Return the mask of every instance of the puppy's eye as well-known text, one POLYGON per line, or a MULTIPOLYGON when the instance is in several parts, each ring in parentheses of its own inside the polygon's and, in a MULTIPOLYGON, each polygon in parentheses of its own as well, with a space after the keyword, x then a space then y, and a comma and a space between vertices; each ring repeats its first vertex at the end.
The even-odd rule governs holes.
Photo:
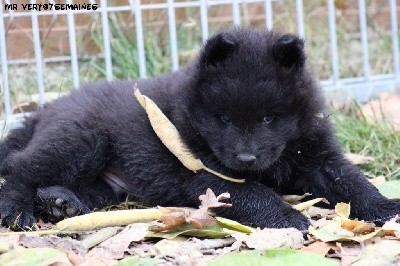
POLYGON ((264 118, 263 116, 262 122, 263 124, 267 124, 271 123, 274 119, 276 117, 272 116, 265 116, 264 118))
POLYGON ((232 120, 226 115, 221 115, 221 120, 225 123, 232 124, 232 120))

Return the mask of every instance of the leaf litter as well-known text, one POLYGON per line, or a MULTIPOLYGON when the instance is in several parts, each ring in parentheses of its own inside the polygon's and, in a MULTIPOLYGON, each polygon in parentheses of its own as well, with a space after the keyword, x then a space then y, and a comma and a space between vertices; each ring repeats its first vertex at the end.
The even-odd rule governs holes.
MULTIPOLYGON (((100 230, 97 225, 103 222, 91 223, 93 229, 84 224, 84 231, 80 220, 76 226, 73 218, 64 219, 63 224, 68 224, 68 230, 54 234, 47 234, 46 230, 21 233, 10 232, 0 236, 0 264, 12 265, 30 263, 37 265, 48 265, 54 263, 64 263, 64 265, 136 265, 131 263, 154 265, 213 265, 215 261, 230 262, 230 255, 234 253, 245 258, 250 256, 249 261, 256 260, 263 261, 267 258, 261 253, 249 255, 248 250, 277 250, 277 254, 285 254, 291 250, 299 250, 296 254, 284 255, 304 263, 310 259, 309 254, 320 257, 326 265, 342 261, 342 265, 361 265, 366 261, 378 261, 390 263, 399 259, 399 243, 400 225, 397 221, 397 217, 380 228, 373 224, 362 221, 351 220, 349 217, 351 205, 343 203, 337 204, 334 211, 326 212, 320 211, 318 220, 314 219, 306 238, 299 230, 292 228, 279 229, 263 228, 252 228, 222 217, 215 217, 210 210, 214 208, 230 208, 230 204, 226 202, 230 196, 227 192, 217 196, 209 189, 199 197, 201 203, 198 209, 182 208, 162 208, 162 213, 150 220, 147 212, 131 212, 135 217, 135 221, 147 221, 145 222, 133 222, 128 225, 108 226, 100 230), (79 228, 73 233, 70 228, 79 228), (384 252, 378 252, 381 248, 385 248, 384 252)), ((303 204, 302 212, 311 217, 315 210, 327 210, 312 205, 323 200, 312 200, 298 203, 306 197, 292 195, 284 198, 290 198, 293 205, 303 204)), ((109 217, 121 214, 121 211, 109 211, 109 217)), ((276 263, 286 263, 284 258, 278 259, 276 263)), ((126 213, 122 213, 124 217, 122 221, 126 220, 126 213)))

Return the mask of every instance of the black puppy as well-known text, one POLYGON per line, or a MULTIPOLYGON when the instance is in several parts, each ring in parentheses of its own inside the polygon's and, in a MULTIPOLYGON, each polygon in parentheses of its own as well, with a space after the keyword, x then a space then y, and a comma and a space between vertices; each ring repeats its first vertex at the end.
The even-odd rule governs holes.
POLYGON ((339 202, 351 202, 351 216, 371 221, 386 219, 400 213, 400 204, 384 197, 368 182, 360 171, 345 158, 335 138, 330 121, 320 116, 326 111, 321 90, 307 64, 302 40, 294 35, 283 35, 272 31, 259 32, 249 29, 238 28, 214 36, 202 48, 198 57, 186 67, 173 73, 152 79, 106 82, 87 85, 43 109, 25 123, 25 127, 13 131, 0 145, 0 173, 6 178, 0 193, 0 209, 3 225, 19 228, 30 227, 35 221, 35 205, 41 212, 49 202, 55 218, 87 212, 91 209, 118 202, 126 194, 149 205, 176 206, 199 206, 198 196, 210 188, 217 194, 229 191, 233 207, 218 209, 218 214, 252 226, 267 227, 294 227, 306 230, 310 222, 302 214, 283 202, 279 194, 312 192, 313 197, 325 197, 333 205, 339 202), (174 124, 191 150, 210 168, 228 176, 247 179, 243 185, 226 181, 204 171, 195 173, 185 168, 161 142, 151 127, 146 114, 133 95, 133 86, 136 82, 143 94, 153 99, 174 124))

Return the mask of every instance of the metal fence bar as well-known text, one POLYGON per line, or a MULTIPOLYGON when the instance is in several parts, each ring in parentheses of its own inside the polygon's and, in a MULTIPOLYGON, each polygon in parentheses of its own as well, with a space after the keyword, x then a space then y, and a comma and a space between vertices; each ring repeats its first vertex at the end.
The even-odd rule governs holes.
POLYGON ((359 0, 359 21, 360 25, 361 37, 363 56, 363 61, 364 77, 366 81, 368 81, 370 77, 369 57, 368 42, 367 28, 366 11, 365 0, 359 0))
POLYGON ((296 0, 296 10, 297 22, 298 32, 300 36, 304 38, 305 36, 304 19, 303 1, 304 0, 296 0))
MULTIPOLYGON (((78 64, 77 47, 76 43, 75 26, 74 15, 70 9, 67 14, 68 30, 69 41, 70 51, 71 61, 71 65, 73 84, 74 88, 79 88, 79 69, 78 64)), ((66 3, 68 4, 72 4, 72 0, 67 0, 66 3)))
POLYGON ((108 19, 107 0, 100 0, 101 5, 100 10, 101 8, 101 13, 102 31, 104 51, 105 68, 106 76, 107 80, 111 80, 113 79, 112 66, 112 62, 110 42, 110 35, 108 19))
POLYGON ((333 84, 336 85, 340 77, 339 68, 338 51, 336 25, 335 0, 328 0, 328 6, 329 28, 329 36, 330 40, 331 52, 332 76, 333 84))
POLYGON ((8 74, 7 50, 6 47, 6 36, 5 32, 4 19, 3 7, 4 6, 0 7, 0 55, 1 59, 2 75, 2 82, 3 90, 4 98, 3 96, 4 102, 5 113, 7 117, 11 114, 10 97, 8 74))
POLYGON ((264 4, 265 8, 266 18, 266 29, 271 30, 273 27, 273 15, 272 4, 271 0, 265 0, 264 4))
MULTIPOLYGON (((15 12, 12 10, 8 10, 9 14, 9 22, 7 26, 8 27, 4 27, 5 29, 5 34, 7 34, 14 20, 14 16, 15 12)), ((8 4, 11 4, 10 0, 8 0, 4 1, 8 4)), ((4 17, 4 12, 3 15, 4 17)))
MULTIPOLYGON (((39 30, 38 19, 37 11, 36 10, 32 10, 31 18, 32 22, 32 29, 34 44, 35 61, 36 65, 36 71, 37 81, 39 96, 39 103, 41 106, 44 105, 45 101, 44 94, 45 91, 44 86, 44 78, 43 71, 42 58, 41 43, 39 30)), ((31 5, 32 4, 36 4, 36 0, 30 0, 31 5)))
POLYGON ((233 20, 233 24, 238 26, 238 25, 242 24, 241 23, 240 11, 239 0, 232 0, 232 12, 233 20))
POLYGON ((134 5, 135 22, 136 26, 136 37, 138 54, 139 62, 139 74, 141 78, 145 78, 147 76, 146 69, 146 62, 145 53, 144 42, 143 31, 142 16, 141 5, 140 0, 135 0, 134 5))
POLYGON ((398 34, 397 13, 396 14, 397 10, 396 0, 390 0, 390 6, 391 26, 391 34, 392 40, 393 54, 394 72, 396 76, 397 80, 398 79, 400 78, 400 73, 399 52, 399 47, 398 34))
POLYGON ((171 53, 172 63, 172 69, 176 71, 179 67, 178 49, 177 44, 176 22, 175 13, 175 8, 173 5, 173 0, 167 0, 168 8, 167 7, 168 13, 169 34, 170 40, 171 53))
POLYGON ((208 39, 209 35, 208 22, 208 13, 207 15, 208 8, 207 4, 208 4, 206 0, 202 0, 201 2, 200 0, 200 19, 201 23, 202 41, 204 42, 208 39))

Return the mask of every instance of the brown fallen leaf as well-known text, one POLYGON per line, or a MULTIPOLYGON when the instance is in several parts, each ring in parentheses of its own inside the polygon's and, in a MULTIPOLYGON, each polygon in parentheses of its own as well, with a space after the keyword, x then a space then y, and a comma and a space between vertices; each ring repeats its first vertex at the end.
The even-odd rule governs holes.
POLYGON ((335 255, 341 259, 341 265, 343 266, 347 266, 351 265, 360 257, 361 249, 362 249, 361 245, 357 244, 344 245, 340 242, 336 242, 336 246, 338 247, 338 251, 335 255))
POLYGON ((87 250, 81 245, 80 241, 65 236, 63 237, 55 236, 45 236, 41 237, 37 236, 21 236, 19 243, 19 245, 28 248, 53 248, 58 250, 67 251, 65 252, 73 251, 81 255, 85 254, 87 250))
POLYGON ((385 235, 388 236, 392 236, 398 238, 400 238, 400 224, 396 221, 400 218, 397 216, 395 217, 389 221, 386 222, 382 227, 382 228, 385 232, 385 235))
POLYGON ((374 243, 363 248, 360 255, 357 259, 358 260, 351 264, 355 266, 374 265, 399 265, 400 245, 399 241, 395 240, 382 240, 374 243))
POLYGON ((350 204, 341 202, 336 204, 335 209, 336 214, 340 217, 341 227, 355 234, 356 235, 365 235, 374 232, 376 228, 375 224, 362 221, 352 220, 349 219, 351 208, 350 204))
POLYGON ((203 208, 195 211, 185 220, 190 224, 195 227, 194 228, 199 230, 203 229, 203 226, 213 226, 217 223, 216 219, 209 214, 208 213, 207 209, 203 209, 203 208))
POLYGON ((336 246, 332 244, 328 243, 322 242, 317 241, 309 245, 303 247, 299 250, 306 252, 311 253, 322 256, 326 256, 330 250, 335 249, 336 249, 336 246))
POLYGON ((320 240, 324 242, 341 241, 345 242, 350 240, 362 243, 374 237, 379 236, 383 236, 385 231, 380 228, 370 233, 364 234, 356 234, 348 230, 343 228, 339 219, 335 219, 333 220, 326 220, 322 222, 318 222, 315 224, 309 227, 309 234, 320 240))
POLYGON ((374 160, 375 158, 371 156, 367 156, 359 154, 350 153, 346 153, 345 156, 354 164, 359 165, 366 164, 374 160))
POLYGON ((140 241, 144 239, 148 232, 148 225, 144 223, 135 223, 128 226, 119 233, 103 242, 99 245, 90 250, 85 256, 85 260, 88 259, 94 259, 98 258, 112 260, 121 259, 124 257, 124 253, 128 248, 131 242, 140 241))
POLYGON ((83 264, 84 260, 82 256, 79 255, 72 251, 69 251, 67 254, 68 259, 70 260, 73 265, 79 265, 83 264))
POLYGON ((225 228, 223 228, 223 231, 231 235, 235 240, 235 242, 229 247, 224 247, 222 251, 222 254, 226 254, 231 252, 234 251, 239 251, 242 245, 248 238, 248 234, 241 232, 236 231, 225 228))
POLYGON ((376 227, 375 224, 362 221, 348 220, 350 221, 343 221, 341 225, 342 227, 343 228, 354 233, 355 234, 361 234, 363 235, 374 232, 376 227))
POLYGON ((22 235, 11 235, 9 236, 0 236, 0 245, 2 248, 1 253, 6 252, 6 251, 18 248, 21 248, 19 244, 19 243, 21 236, 22 235))
POLYGON ((201 239, 193 237, 186 241, 196 246, 199 250, 206 250, 217 249, 225 247, 231 245, 235 242, 235 239, 232 237, 221 238, 211 239, 201 239))
POLYGON ((302 195, 284 195, 282 196, 283 200, 290 204, 296 204, 298 203, 306 197, 309 196, 313 195, 309 193, 306 193, 302 195))
POLYGON ((107 227, 90 234, 80 241, 81 244, 84 248, 89 249, 95 246, 111 237, 115 235, 119 232, 121 228, 119 227, 107 227))
POLYGON ((228 193, 223 193, 217 197, 216 196, 213 191, 209 188, 206 190, 206 194, 204 194, 199 196, 199 200, 201 201, 201 206, 200 204, 199 208, 211 208, 226 207, 230 207, 233 205, 231 204, 219 201, 222 200, 228 199, 230 198, 230 194, 228 193))
MULTIPOLYGON (((102 258, 87 258, 89 259, 85 259, 84 263, 81 265, 88 266, 115 266, 118 262, 117 260, 113 260, 102 258)), ((78 265, 80 265, 79 263, 78 265)))
POLYGON ((400 131, 400 95, 394 93, 384 92, 379 95, 379 99, 371 101, 362 106, 361 109, 362 113, 367 119, 370 123, 374 123, 385 118, 388 122, 395 130, 400 131))
POLYGON ((39 108, 39 104, 38 106, 37 102, 30 101, 28 102, 22 102, 17 104, 12 107, 12 112, 13 114, 20 113, 33 112, 38 110, 39 108))
POLYGON ((149 228, 151 231, 156 232, 160 232, 172 229, 177 227, 187 222, 187 216, 188 215, 183 212, 176 211, 168 214, 163 215, 159 220, 164 225, 162 226, 153 226, 149 228))
POLYGON ((385 176, 375 176, 377 177, 373 177, 366 179, 369 181, 375 186, 381 185, 382 184, 386 182, 386 180, 385 176))
POLYGON ((244 241, 249 248, 252 248, 262 250, 275 248, 286 247, 296 249, 303 247, 304 241, 303 235, 298 229, 292 228, 282 228, 278 229, 272 228, 265 228, 262 230, 257 230, 249 235, 247 239, 244 241))
POLYGON ((188 239, 183 237, 179 236, 178 237, 168 240, 170 239, 161 239, 163 240, 157 242, 153 247, 158 255, 165 256, 175 257, 181 245, 188 239))
POLYGON ((330 209, 320 208, 321 207, 310 206, 307 210, 306 212, 310 217, 331 218, 334 216, 335 216, 335 214, 334 210, 330 209))
POLYGON ((317 198, 313 199, 303 202, 300 203, 295 205, 292 205, 293 208, 299 211, 304 211, 308 209, 310 207, 320 202, 323 202, 329 204, 329 202, 324 198, 317 198))
POLYGON ((176 211, 162 216, 159 220, 164 226, 153 226, 149 229, 154 232, 160 232, 170 230, 179 226, 183 224, 187 223, 191 224, 194 228, 199 230, 203 229, 203 226, 212 226, 216 224, 217 220, 208 213, 209 208, 229 207, 233 206, 231 204, 219 201, 230 198, 230 193, 223 193, 217 197, 212 190, 208 188, 205 194, 199 196, 199 200, 201 201, 201 204, 197 210, 191 211, 176 211))

